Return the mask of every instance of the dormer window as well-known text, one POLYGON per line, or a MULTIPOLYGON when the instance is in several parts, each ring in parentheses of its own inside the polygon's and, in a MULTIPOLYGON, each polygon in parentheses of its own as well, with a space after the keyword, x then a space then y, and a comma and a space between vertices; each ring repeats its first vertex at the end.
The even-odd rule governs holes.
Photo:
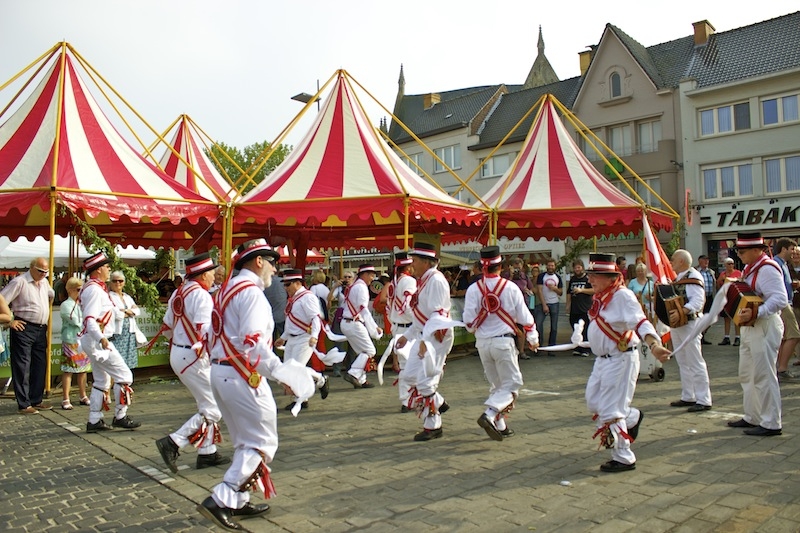
POLYGON ((616 72, 611 74, 609 81, 610 89, 610 95, 611 99, 620 97, 622 95, 621 86, 621 79, 620 75, 616 72))

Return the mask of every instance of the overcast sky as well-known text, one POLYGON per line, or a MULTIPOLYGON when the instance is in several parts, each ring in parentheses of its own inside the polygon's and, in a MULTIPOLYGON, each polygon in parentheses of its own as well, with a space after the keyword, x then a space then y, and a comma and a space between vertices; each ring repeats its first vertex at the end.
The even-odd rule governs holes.
MULTIPOLYGON (((538 28, 541 24, 548 58, 561 80, 578 75, 578 53, 600 40, 606 22, 616 25, 646 47, 692 34, 692 23, 707 18, 719 33, 798 10, 797 0, 772 0, 739 6, 729 0, 678 0, 649 7, 642 1, 605 2, 576 0, 570 2, 458 0, 337 0, 274 1, 260 0, 0 0, 0 83, 6 81, 55 44, 66 39, 158 131, 164 130, 181 112, 190 115, 213 139, 240 147, 264 140, 272 141, 303 107, 289 98, 300 92, 312 93, 339 68, 345 69, 390 110, 394 105, 400 64, 404 65, 407 95, 502 83, 522 84, 536 56, 538 28)), ((288 138, 291 144, 298 142, 312 121, 309 114, 288 138)), ((365 105, 374 125, 384 113, 375 105, 365 105)), ((14 94, 0 91, 0 105, 5 106, 14 94)))

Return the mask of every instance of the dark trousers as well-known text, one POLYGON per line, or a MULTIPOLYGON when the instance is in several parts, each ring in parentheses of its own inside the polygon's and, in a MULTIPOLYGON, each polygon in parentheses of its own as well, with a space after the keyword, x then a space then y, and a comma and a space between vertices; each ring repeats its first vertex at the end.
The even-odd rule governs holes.
POLYGON ((23 331, 10 330, 11 357, 10 358, 12 381, 16 399, 19 409, 23 409, 29 406, 42 404, 43 398, 47 367, 47 325, 35 325, 28 323, 23 331))

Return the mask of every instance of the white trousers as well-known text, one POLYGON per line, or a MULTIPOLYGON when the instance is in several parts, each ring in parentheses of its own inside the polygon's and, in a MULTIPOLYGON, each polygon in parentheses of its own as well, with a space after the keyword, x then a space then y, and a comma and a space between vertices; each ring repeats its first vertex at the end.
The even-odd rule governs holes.
POLYGON ((744 420, 752 424, 759 425, 767 429, 782 429, 780 388, 776 372, 777 355, 783 333, 783 323, 778 313, 758 319, 752 327, 743 326, 740 331, 741 341, 739 352, 739 377, 743 392, 743 400, 744 420))
MULTIPOLYGON (((286 342, 284 352, 284 361, 293 360, 306 367, 313 353, 313 347, 309 345, 310 334, 304 334, 296 336, 290 336, 286 342)), ((309 367, 307 369, 309 373, 314 380, 317 387, 318 388, 325 384, 325 376, 309 367)), ((294 402, 298 400, 298 397, 293 397, 294 402)))
MULTIPOLYGON (((709 375, 706 363, 702 355, 701 340, 701 335, 697 335, 680 351, 673 354, 679 367, 682 391, 681 400, 689 402, 695 402, 707 406, 712 406, 709 375)), ((678 346, 689 336, 692 324, 691 322, 684 326, 670 329, 673 345, 678 346)))
POLYGON ((115 417, 120 419, 127 415, 128 406, 121 403, 122 385, 132 385, 133 375, 114 345, 109 340, 109 357, 102 362, 97 360, 96 355, 97 351, 101 349, 101 345, 92 341, 87 337, 82 337, 80 341, 81 347, 91 360, 93 379, 93 386, 90 395, 89 417, 88 421, 94 424, 104 418, 102 409, 105 393, 109 389, 110 379, 114 380, 115 417))
POLYGON ((432 344, 434 353, 426 352, 424 358, 420 358, 416 350, 412 350, 406 363, 405 372, 409 388, 416 388, 419 395, 425 398, 432 396, 436 409, 436 414, 431 414, 430 409, 426 406, 421 414, 424 429, 437 429, 441 427, 442 422, 439 410, 445 399, 437 392, 447 355, 453 346, 454 339, 453 330, 449 329, 442 343, 433 340, 432 344), (425 359, 432 358, 432 365, 425 365, 425 359), (434 370, 430 373, 426 372, 426 366, 432 366, 434 370))
POLYGON ((476 338, 476 344, 484 370, 485 375, 490 384, 489 397, 484 404, 499 412, 503 411, 511 402, 523 384, 523 379, 518 362, 518 352, 515 339, 507 337, 476 338))
POLYGON ((234 452, 231 465, 226 472, 222 482, 214 487, 212 495, 218 505, 230 508, 242 508, 250 499, 249 491, 240 492, 239 488, 246 482, 262 461, 268 465, 272 460, 278 447, 277 418, 275 402, 267 380, 263 377, 257 389, 253 389, 237 372, 233 366, 211 364, 211 388, 229 432, 234 452))
POLYGON ((630 447, 630 442, 621 436, 621 432, 628 433, 628 428, 633 426, 638 422, 640 414, 638 409, 631 407, 640 365, 638 349, 607 358, 597 357, 587 384, 585 396, 589 412, 597 414, 597 428, 601 428, 607 423, 612 422, 610 425, 615 441, 612 451, 612 459, 625 464, 634 464, 636 458, 630 447))
POLYGON ((217 448, 213 442, 214 434, 214 424, 219 422, 222 416, 211 389, 210 380, 210 363, 207 356, 197 359, 194 349, 173 345, 170 354, 170 366, 195 399, 198 412, 189 419, 176 431, 169 436, 178 447, 182 448, 190 444, 189 440, 202 426, 205 420, 207 427, 205 437, 198 448, 198 455, 210 455, 215 453, 217 448))
POLYGON ((359 384, 363 384, 367 379, 365 370, 368 360, 376 354, 376 349, 365 325, 360 321, 350 321, 342 320, 341 325, 342 334, 346 336, 350 346, 357 355, 356 360, 352 363, 348 373, 357 379, 359 384))
MULTIPOLYGON (((406 378, 405 370, 407 363, 407 355, 401 355, 395 352, 395 355, 400 371, 397 377, 398 394, 401 405, 407 405, 410 394, 408 381, 406 378)), ((392 335, 396 342, 397 338, 404 335, 404 334, 409 327, 405 326, 402 327, 395 324, 392 325, 392 335)))

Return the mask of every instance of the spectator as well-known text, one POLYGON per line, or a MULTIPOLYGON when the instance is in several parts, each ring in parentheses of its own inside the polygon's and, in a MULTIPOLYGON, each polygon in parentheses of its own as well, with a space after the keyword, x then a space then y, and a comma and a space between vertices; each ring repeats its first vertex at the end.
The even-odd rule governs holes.
POLYGON ((797 247, 796 241, 788 238, 781 238, 776 241, 774 253, 774 259, 780 267, 787 294, 787 304, 780 312, 781 319, 784 325, 784 330, 778 353, 777 366, 777 374, 780 382, 793 381, 796 377, 788 371, 788 365, 795 348, 800 340, 800 330, 792 305, 794 291, 789 263, 792 253, 797 247))
POLYGON ((10 323, 11 361, 11 373, 15 396, 20 414, 36 414, 41 410, 50 410, 53 406, 43 402, 47 365, 47 341, 51 304, 54 298, 54 292, 46 281, 49 271, 49 263, 47 259, 40 257, 32 260, 28 271, 12 279, 0 293, 14 312, 14 319, 10 323))
MULTIPOLYGON (((164 303, 166 303, 176 289, 175 283, 167 267, 162 267, 161 271, 158 276, 158 280, 156 283, 156 287, 158 291, 160 300, 164 303)), ((113 283, 113 276, 112 278, 112 285, 113 283)))
POLYGON ((326 277, 322 270, 317 270, 313 275, 311 281, 311 285, 309 289, 313 293, 319 298, 321 307, 323 311, 323 317, 326 323, 329 321, 328 306, 328 297, 330 293, 330 289, 325 285, 326 277))
POLYGON ((461 266, 455 281, 454 290, 452 295, 456 297, 464 297, 466 293, 467 287, 471 284, 471 280, 470 267, 466 266, 461 266))
POLYGON ((482 267, 480 261, 475 261, 471 268, 471 276, 470 274, 468 285, 470 285, 474 283, 483 277, 482 267))
MULTIPOLYGON (((800 325, 800 247, 796 247, 792 252, 790 258, 790 273, 792 277, 792 284, 793 290, 792 305, 795 317, 800 325)), ((800 360, 793 362, 794 367, 800 365, 800 360)), ((794 352, 797 353, 797 346, 794 352)))
MULTIPOLYGON (((541 296, 537 282, 540 272, 540 267, 538 263, 530 265, 529 279, 532 281, 532 286, 531 293, 528 298, 528 307, 535 321, 539 338, 539 339, 543 339, 543 327, 544 315, 541 302, 541 296)), ((538 352, 534 352, 534 355, 538 355, 538 352)))
POLYGON ((91 372, 91 366, 88 356, 80 347, 77 337, 83 325, 83 317, 81 309, 77 302, 79 292, 84 282, 79 278, 73 277, 67 281, 65 287, 68 297, 59 307, 62 325, 61 331, 62 361, 61 367, 62 375, 62 409, 67 410, 73 409, 70 399, 70 392, 73 373, 77 377, 79 391, 80 405, 89 406, 89 399, 86 393, 87 379, 87 372, 91 372))
MULTIPOLYGON (((719 289, 724 284, 726 280, 738 279, 742 279, 742 272, 734 267, 735 264, 734 259, 729 257, 725 259, 724 263, 725 269, 719 276, 717 280, 717 288, 719 289)), ((731 345, 730 338, 731 317, 724 311, 721 313, 724 320, 724 339, 717 345, 731 345)), ((733 346, 740 346, 740 327, 735 324, 735 340, 733 346)))
POLYGON ((653 280, 649 279, 647 275, 647 268, 644 263, 640 263, 635 266, 636 277, 628 282, 628 287, 636 296, 649 320, 653 320, 655 316, 653 297, 654 291, 654 284, 653 280))
MULTIPOLYGON (((589 318, 588 313, 592 305, 594 291, 584 269, 584 265, 582 259, 575 259, 572 264, 573 268, 573 274, 569 281, 566 304, 569 315, 570 325, 574 328, 582 319, 584 322, 582 333, 584 341, 588 341, 588 334, 589 318)), ((582 347, 578 347, 573 351, 573 355, 577 356, 588 357, 592 351, 588 348, 582 347)))
POLYGON ((619 270, 623 275, 625 282, 629 281, 628 277, 627 262, 626 258, 623 256, 618 256, 616 259, 616 265, 619 270))
MULTIPOLYGON (((709 259, 707 255, 700 255, 698 258, 698 265, 697 270, 703 277, 705 293, 705 301, 703 311, 704 314, 710 310, 714 296, 716 284, 715 274, 713 270, 709 268, 709 259)), ((707 341, 704 336, 707 330, 706 328, 701 339, 701 344, 710 346, 711 342, 707 341)))
POLYGON ((55 295, 53 305, 59 305, 67 300, 68 296, 66 288, 66 284, 70 276, 68 271, 65 271, 55 282, 53 287, 55 295))
POLYGON ((109 295, 115 306, 114 311, 114 333, 110 340, 118 350, 128 368, 132 370, 138 367, 138 352, 136 338, 136 333, 138 329, 135 317, 140 315, 141 311, 131 296, 124 292, 124 288, 126 281, 124 274, 120 271, 115 271, 110 275, 109 295))
POLYGON ((283 286, 283 281, 281 277, 277 275, 277 270, 273 277, 273 283, 264 289, 264 293, 271 307, 274 323, 273 338, 273 342, 279 338, 283 333, 285 325, 286 316, 285 312, 288 299, 287 293, 283 286))
POLYGON ((224 265, 219 265, 214 271, 214 280, 213 284, 209 290, 210 293, 212 294, 218 290, 224 282, 226 277, 226 269, 224 265))
MULTIPOLYGON (((555 271, 556 263, 553 258, 548 258, 546 262, 546 272, 540 274, 537 280, 537 285, 542 298, 543 314, 550 317, 550 332, 547 346, 555 345, 557 341, 558 319, 560 303, 559 300, 563 293, 563 282, 561 278, 555 271)), ((549 356, 555 356, 555 352, 549 352, 549 356)))
MULTIPOLYGON (((518 257, 511 260, 511 280, 521 291, 525 300, 527 300, 529 296, 533 294, 533 283, 524 270, 524 261, 518 257)), ((526 352, 526 338, 522 335, 517 335, 516 343, 517 350, 519 354, 519 358, 526 360, 531 358, 526 352)), ((519 331, 523 330, 523 324, 517 324, 519 331)))

